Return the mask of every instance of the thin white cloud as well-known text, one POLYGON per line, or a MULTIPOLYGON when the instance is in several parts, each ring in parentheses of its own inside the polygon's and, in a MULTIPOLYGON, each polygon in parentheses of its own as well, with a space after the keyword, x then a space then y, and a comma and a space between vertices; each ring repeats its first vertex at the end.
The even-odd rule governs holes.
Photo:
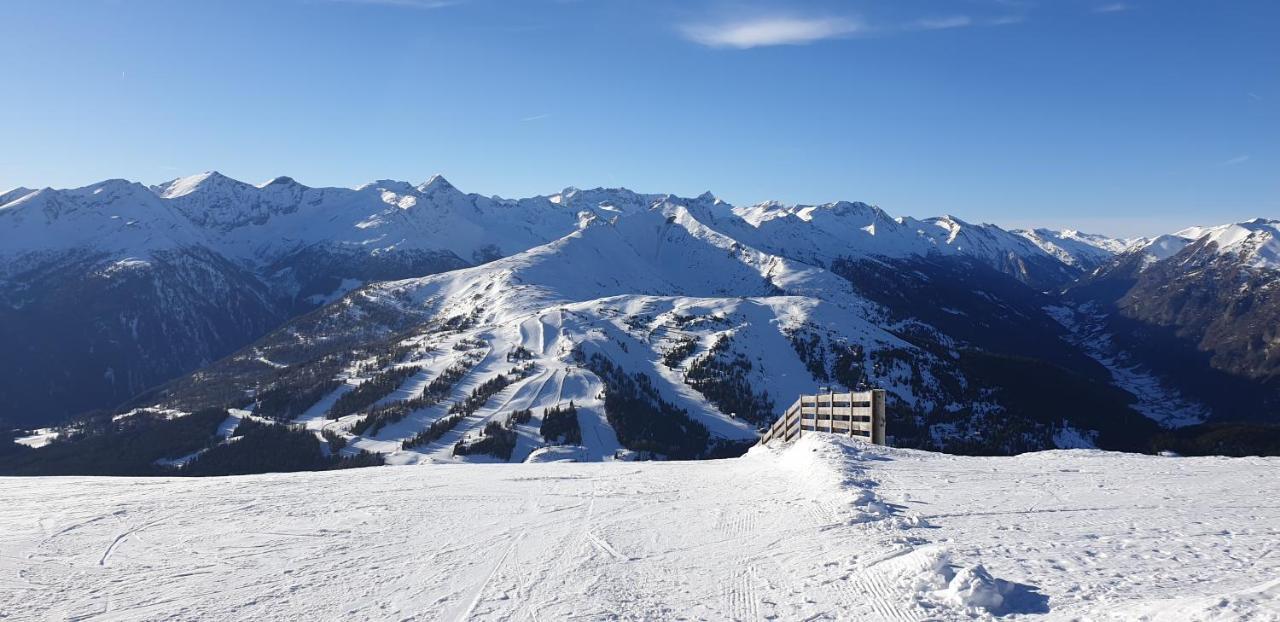
POLYGON ((912 23, 912 28, 922 30, 938 30, 967 27, 973 24, 973 20, 969 17, 964 15, 951 16, 934 18, 925 18, 912 23))
POLYGON ((1119 2, 1117 3, 1112 3, 1098 6, 1093 9, 1093 13, 1116 13, 1130 10, 1132 7, 1124 2, 1119 2))
POLYGON ((544 113, 525 117, 519 120, 523 122, 530 122, 545 119, 550 117, 552 115, 549 113, 544 113))
POLYGON ((1250 155, 1240 155, 1227 160, 1220 163, 1220 166, 1226 167, 1231 166, 1242 164, 1250 160, 1250 155))
POLYGON ((992 26, 1000 26, 1018 24, 1022 23, 1026 21, 1026 17, 1021 15, 1008 15, 1006 16, 998 17, 986 21, 986 24, 992 26))
POLYGON ((684 25, 680 30, 688 40, 710 47, 743 49, 766 46, 791 45, 804 45, 818 41, 855 35, 867 30, 861 21, 843 17, 804 18, 777 16, 719 23, 684 25))

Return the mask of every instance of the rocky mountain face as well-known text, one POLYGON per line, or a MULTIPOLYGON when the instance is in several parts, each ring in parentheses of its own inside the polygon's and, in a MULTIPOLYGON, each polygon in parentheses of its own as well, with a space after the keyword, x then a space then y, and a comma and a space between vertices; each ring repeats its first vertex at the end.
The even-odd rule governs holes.
POLYGON ((1259 220, 1231 226, 1229 231, 1192 231, 1200 235, 1173 257, 1153 264, 1140 274, 1134 286, 1118 303, 1120 310, 1128 317, 1154 325, 1172 328, 1176 336, 1195 344, 1200 350, 1210 353, 1212 366, 1232 374, 1254 379, 1268 379, 1280 375, 1280 289, 1280 221, 1259 220))
POLYGON ((24 286, 7 290, 0 298, 0 338, 6 346, 0 361, 0 391, 6 396, 4 418, 14 424, 39 424, 78 413, 120 404, 150 387, 221 358, 288 319, 287 307, 251 272, 202 247, 157 251, 145 259, 114 260, 99 253, 67 253, 10 278, 24 286))
POLYGON ((1199 408, 1213 418, 1274 422, 1280 409, 1280 264, 1280 221, 1258 219, 1250 222, 1207 228, 1194 228, 1159 238, 1119 255, 1068 291, 1066 296, 1076 307, 1088 309, 1091 323, 1124 349, 1134 353, 1180 392, 1203 404, 1199 408))
POLYGON ((11 472, 214 472, 394 463, 635 458, 697 458, 738 453, 799 394, 822 386, 889 390, 891 435, 897 445, 970 453, 1012 453, 1058 446, 1148 450, 1163 431, 1208 421, 1273 420, 1274 313, 1273 223, 1182 232, 1168 239, 1121 241, 1075 232, 1013 232, 952 218, 894 218, 866 203, 734 207, 708 194, 692 198, 595 188, 513 201, 462 193, 439 177, 420 185, 383 181, 353 189, 308 188, 284 177, 256 187, 210 173, 149 188, 117 181, 70 191, 14 191, 0 210, 0 234, 14 241, 4 281, 3 328, 26 355, 3 357, 3 377, 28 406, 4 414, 27 428, 63 415, 127 401, 107 414, 25 436, 0 466, 11 472), (261 457, 262 447, 274 447, 286 466, 261 457), (1240 387, 1226 401, 1212 387, 1240 387), (1225 301, 1234 305, 1226 315, 1208 310, 1225 301), (120 443, 146 451, 113 452, 120 443))

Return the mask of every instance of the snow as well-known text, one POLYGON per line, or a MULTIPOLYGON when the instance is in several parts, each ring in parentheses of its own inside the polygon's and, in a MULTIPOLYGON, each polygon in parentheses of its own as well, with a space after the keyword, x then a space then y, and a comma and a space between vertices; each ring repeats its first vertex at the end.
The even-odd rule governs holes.
POLYGON ((1072 230, 1007 231, 990 224, 973 225, 951 216, 920 219, 891 216, 876 206, 846 201, 816 205, 788 205, 776 201, 736 208, 709 193, 690 199, 658 194, 641 194, 622 188, 568 189, 550 196, 510 199, 463 193, 438 174, 421 184, 384 179, 355 188, 311 188, 284 176, 256 186, 208 171, 148 188, 122 180, 109 180, 78 189, 16 189, 0 195, 0 256, 12 257, 35 252, 87 249, 106 252, 109 258, 147 258, 154 252, 193 246, 205 247, 244 265, 264 267, 306 247, 325 245, 373 254, 392 251, 444 252, 469 263, 514 254, 558 239, 593 223, 603 223, 665 203, 683 205, 695 219, 731 239, 769 253, 823 266, 840 257, 906 257, 938 253, 971 256, 1001 267, 1027 259, 1051 259, 1084 270, 1114 255, 1137 247, 1162 260, 1190 240, 1207 237, 1223 252, 1242 253, 1257 267, 1280 267, 1279 221, 1263 219, 1214 227, 1195 227, 1151 241, 1114 239, 1072 230))
POLYGON ((8 258, 34 252, 53 252, 85 248, 104 252, 113 258, 144 257, 155 251, 198 245, 203 237, 198 227, 166 206, 161 199, 144 186, 122 180, 107 180, 90 186, 68 190, 45 189, 28 193, 5 204, 0 212, 0 257, 8 258))
POLYGON ((1280 464, 1277 458, 1171 458, 1074 450, 1033 453, 1010 458, 970 458, 901 451, 871 469, 880 495, 889 502, 922 509, 920 518, 935 528, 930 540, 949 540, 952 558, 979 561, 999 579, 1035 586, 1047 599, 1050 619, 1170 619, 1280 619, 1280 593, 1273 588, 1280 561, 1270 557, 1280 530, 1280 509, 1265 501, 1278 486, 1266 472, 1280 464))
MULTIPOLYGON (((328 396, 297 421, 313 429, 324 426, 347 437, 349 448, 383 453, 390 464, 489 460, 484 456, 453 456, 454 443, 478 435, 488 422, 502 422, 514 410, 533 409, 534 421, 516 427, 518 442, 512 460, 520 461, 546 444, 538 431, 542 409, 575 403, 583 442, 570 453, 575 459, 620 460, 627 457, 603 409, 603 383, 572 354, 599 355, 631 373, 647 374, 660 398, 684 410, 718 439, 754 441, 756 424, 722 412, 686 381, 682 371, 662 365, 662 356, 680 338, 693 337, 702 345, 694 354, 703 355, 717 339, 729 339, 729 352, 753 362, 747 377, 754 391, 774 396, 775 416, 798 394, 813 390, 815 381, 789 341, 786 332, 803 326, 820 327, 826 337, 863 346, 867 355, 885 348, 914 348, 878 325, 883 311, 856 293, 847 281, 822 270, 739 243, 695 217, 687 205, 664 201, 651 208, 586 227, 552 242, 483 265, 420 278, 372 284, 359 294, 387 305, 405 305, 408 312, 440 318, 474 317, 473 324, 456 332, 428 335, 423 343, 427 349, 405 361, 424 370, 396 393, 402 397, 419 393, 423 384, 466 356, 479 357, 442 402, 415 411, 369 435, 349 434, 359 415, 328 423, 322 417, 337 395, 328 396), (402 443, 446 415, 449 407, 485 381, 512 369, 507 355, 519 347, 528 353, 531 372, 496 394, 483 407, 433 443, 405 449, 402 443), (693 326, 676 326, 678 317, 719 318, 693 326)), ((910 374, 886 381, 911 399, 910 374)), ((581 200, 583 191, 570 191, 569 200, 581 200)))
POLYGON ((251 411, 242 409, 228 409, 228 418, 221 423, 215 433, 224 440, 229 439, 240 424, 242 420, 252 415, 251 411))
POLYGON ((34 192, 35 190, 23 187, 18 187, 0 194, 0 207, 34 192))
POLYGON ((371 253, 412 250, 450 253, 466 262, 520 252, 562 237, 593 222, 605 222, 664 203, 682 204, 699 220, 729 237, 767 252, 825 264, 839 256, 908 256, 940 252, 972 255, 990 261, 1004 261, 1009 256, 1050 256, 1024 238, 991 225, 972 225, 954 218, 895 219, 877 207, 845 201, 821 205, 785 205, 773 202, 737 209, 709 193, 690 199, 658 194, 639 194, 623 188, 582 190, 570 188, 551 196, 510 199, 463 193, 438 174, 421 184, 385 179, 355 188, 309 188, 285 176, 254 186, 210 171, 147 188, 116 179, 79 189, 30 191, 22 188, 1 195, 0 230, 5 256, 38 251, 97 250, 112 256, 147 258, 153 252, 200 245, 246 265, 266 267, 296 251, 319 244, 371 253))
POLYGON ((1009 614, 1021 618, 1115 620, 1280 619, 1280 558, 1271 555, 1280 532, 1276 458, 1167 458, 1081 450, 1045 452, 1012 457, 963 457, 869 446, 856 441, 810 435, 788 448, 759 448, 739 459, 695 462, 412 466, 206 479, 0 478, 7 502, 0 512, 0 610, 16 619, 101 617, 118 620, 170 618, 231 619, 728 619, 969 620, 1009 614))
POLYGON ((1156 238, 1144 247, 1146 254, 1158 261, 1166 259, 1178 253, 1190 243, 1190 240, 1176 235, 1163 235, 1156 238))
POLYGON ((1186 228, 1171 235, 1162 235, 1139 247, 1144 254, 1147 264, 1168 259, 1185 248, 1194 245, 1211 248, 1214 253, 1233 257, 1243 265, 1258 269, 1280 270, 1280 221, 1258 218, 1249 221, 1212 226, 1198 226, 1186 228))
POLYGON ((1072 230, 1055 230, 1039 228, 1031 230, 1015 230, 1011 232, 1025 238, 1047 253, 1066 264, 1086 270, 1090 270, 1112 257, 1145 240, 1119 239, 1072 230))
POLYGON ((12 442, 29 447, 34 449, 43 447, 59 437, 61 433, 57 428, 43 428, 34 430, 28 435, 15 438, 12 442))
POLYGON ((1255 268, 1272 269, 1280 269, 1280 220, 1268 220, 1259 218, 1250 221, 1209 227, 1191 227, 1176 234, 1181 237, 1198 242, 1215 244, 1218 253, 1238 256, 1245 264, 1255 268))
MULTIPOLYGON (((894 218, 879 208, 862 203, 840 202, 817 205, 788 205, 773 201, 752 206, 731 208, 731 213, 751 228, 725 223, 722 228, 739 240, 774 253, 823 265, 841 257, 903 257, 935 254, 968 256, 1000 265, 1010 257, 1056 259, 1070 265, 1076 265, 1028 240, 1020 232, 1004 230, 991 224, 975 225, 951 216, 920 219, 905 217, 894 218)), ((1110 257, 1110 251, 1094 249, 1110 257)))

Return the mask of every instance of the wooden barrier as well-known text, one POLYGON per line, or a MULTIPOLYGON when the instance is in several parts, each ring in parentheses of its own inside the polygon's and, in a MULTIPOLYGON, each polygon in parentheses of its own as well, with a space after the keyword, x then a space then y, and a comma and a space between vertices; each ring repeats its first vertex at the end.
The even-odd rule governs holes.
POLYGON ((818 432, 857 437, 882 446, 886 443, 885 404, 885 390, 879 389, 861 392, 831 393, 800 396, 762 436, 761 444, 775 440, 790 441, 796 439, 804 432, 818 432))

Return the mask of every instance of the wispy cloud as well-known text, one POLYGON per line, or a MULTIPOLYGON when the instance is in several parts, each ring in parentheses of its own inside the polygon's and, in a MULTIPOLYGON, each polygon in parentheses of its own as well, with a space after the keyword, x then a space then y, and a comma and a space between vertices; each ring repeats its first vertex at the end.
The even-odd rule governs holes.
POLYGON ((329 2, 352 4, 376 5, 417 9, 437 9, 460 4, 465 0, 325 0, 329 2))
POLYGON ((1098 6, 1093 9, 1093 13, 1116 13, 1130 10, 1132 7, 1124 2, 1119 2, 1117 3, 1112 3, 1098 6))
POLYGON ((954 16, 927 18, 921 19, 914 22, 910 25, 912 29, 923 30, 938 30, 967 27, 973 24, 973 20, 969 16, 961 15, 954 16))
POLYGON ((986 21, 986 24, 992 26, 1002 26, 1022 23, 1026 21, 1026 17, 1021 15, 1008 15, 990 19, 986 21))
POLYGON ((543 113, 541 114, 533 115, 519 119, 523 122, 529 122, 536 121, 548 118, 552 115, 549 113, 543 113))
POLYGON ((1242 164, 1250 160, 1250 155, 1240 155, 1221 162, 1218 166, 1227 167, 1242 164))
POLYGON ((709 47, 743 49, 766 46, 791 45, 803 45, 823 40, 850 36, 865 32, 866 27, 860 20, 844 17, 822 17, 808 18, 776 16, 744 20, 685 25, 679 28, 687 39, 709 47))

